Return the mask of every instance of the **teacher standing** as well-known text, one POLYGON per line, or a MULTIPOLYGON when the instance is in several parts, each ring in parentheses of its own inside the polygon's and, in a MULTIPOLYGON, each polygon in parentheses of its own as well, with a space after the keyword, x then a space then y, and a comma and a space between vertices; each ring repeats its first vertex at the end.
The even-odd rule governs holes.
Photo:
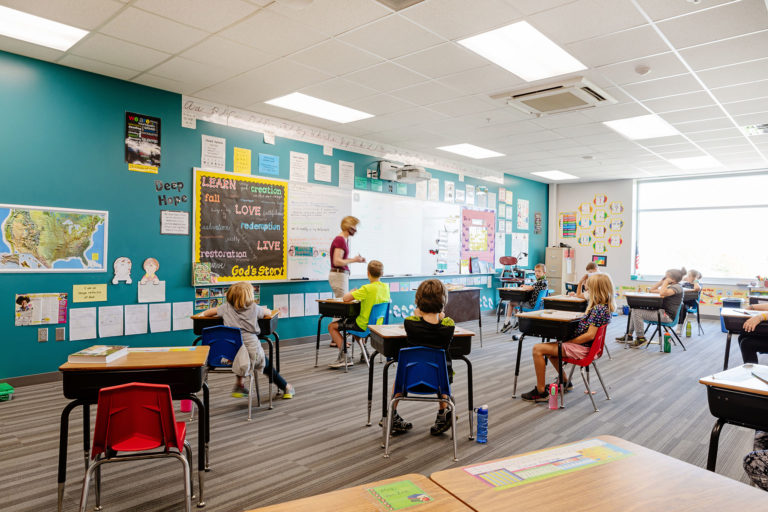
POLYGON ((331 266, 329 276, 329 282, 335 297, 340 298, 349 292, 349 263, 364 263, 366 259, 358 255, 348 259, 349 249, 348 244, 350 236, 354 236, 357 230, 359 219, 353 216, 345 216, 341 222, 341 232, 332 241, 330 250, 331 266))

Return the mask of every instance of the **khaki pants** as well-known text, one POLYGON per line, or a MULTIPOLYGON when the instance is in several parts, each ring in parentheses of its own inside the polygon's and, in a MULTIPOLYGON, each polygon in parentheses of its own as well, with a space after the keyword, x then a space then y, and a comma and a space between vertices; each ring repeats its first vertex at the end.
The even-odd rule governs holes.
POLYGON ((328 279, 333 292, 335 298, 340 298, 349 292, 349 274, 345 273, 333 272, 329 272, 329 276, 328 279))

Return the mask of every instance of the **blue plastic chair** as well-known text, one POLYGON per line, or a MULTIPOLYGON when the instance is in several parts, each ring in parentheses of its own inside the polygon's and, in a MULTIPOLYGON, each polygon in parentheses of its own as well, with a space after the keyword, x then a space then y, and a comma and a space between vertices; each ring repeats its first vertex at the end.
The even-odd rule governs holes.
POLYGON ((543 303, 543 298, 549 296, 549 290, 540 290, 538 294, 533 308, 528 308, 520 306, 522 312, 526 312, 535 311, 542 309, 543 303))
MULTIPOLYGON (((210 347, 207 362, 208 369, 212 371, 223 369, 231 369, 234 360, 242 344, 242 335, 240 329, 238 328, 220 325, 202 329, 202 345, 210 347)), ((249 382, 248 422, 252 420, 252 409, 254 385, 257 396, 257 406, 260 406, 260 397, 258 385, 254 375, 254 369, 251 367, 249 382)), ((271 382, 269 388, 269 409, 272 409, 271 382)))
MULTIPOLYGON (((373 305, 369 317, 369 325, 380 325, 389 323, 389 313, 390 303, 386 302, 373 305)), ((364 331, 356 330, 347 330, 347 334, 353 336, 360 347, 362 353, 367 365, 370 365, 367 352, 364 347, 363 340, 368 338, 370 335, 370 331, 367 327, 364 331)), ((353 344, 351 356, 354 358, 354 346, 353 344)))
POLYGON ((659 322, 656 320, 643 320, 649 326, 655 324, 656 328, 651 336, 647 338, 646 346, 646 350, 650 344, 650 342, 659 330, 659 329, 663 329, 664 332, 671 333, 673 340, 677 340, 685 351, 687 350, 675 331, 683 305, 681 301, 673 320, 669 322, 659 322))
POLYGON ((398 401, 422 401, 446 403, 450 406, 451 414, 451 430, 453 442, 454 462, 458 461, 457 448, 457 438, 455 434, 456 421, 455 404, 451 394, 445 354, 445 350, 423 347, 410 347, 399 350, 397 371, 394 386, 393 395, 388 405, 388 413, 384 436, 385 458, 389 458, 389 445, 394 409, 394 403, 398 401), (437 395, 434 397, 427 397, 423 395, 437 395))

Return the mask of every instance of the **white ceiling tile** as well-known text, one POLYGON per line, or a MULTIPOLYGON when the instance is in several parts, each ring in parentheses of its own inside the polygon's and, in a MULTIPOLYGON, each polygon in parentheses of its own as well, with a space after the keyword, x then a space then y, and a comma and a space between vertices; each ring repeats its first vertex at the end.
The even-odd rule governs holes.
POLYGON ((339 78, 333 78, 323 82, 306 87, 300 90, 302 93, 333 102, 346 105, 355 100, 366 97, 376 95, 377 91, 359 84, 339 78))
POLYGON ((438 78, 448 75, 482 67, 488 64, 487 60, 451 42, 438 45, 431 48, 396 59, 395 62, 414 71, 433 78, 438 78))
POLYGON ((121 9, 125 7, 122 3, 110 0, 2 0, 2 5, 51 20, 91 31, 106 21, 121 9))
POLYGON ((536 28, 559 44, 565 44, 592 38, 640 26, 646 23, 643 17, 630 2, 617 2, 613 0, 579 0, 550 10, 532 15, 527 20, 536 28))
POLYGON ((603 66, 629 60, 633 60, 670 51, 668 47, 653 29, 646 25, 625 31, 591 39, 577 42, 566 45, 565 49, 584 64, 591 67, 603 66))
POLYGON ((186 84, 184 88, 185 91, 199 90, 220 82, 224 81, 233 76, 233 74, 218 66, 207 64, 203 64, 187 59, 179 57, 174 57, 151 69, 150 74, 182 82, 186 84))
POLYGON ((390 14, 390 10, 377 2, 371 1, 327 0, 314 0, 308 5, 300 10, 271 0, 262 0, 262 5, 273 3, 267 9, 277 12, 286 17, 308 26, 313 27, 329 36, 334 36, 363 25, 390 14))
POLYGON ((103 35, 95 33, 75 45, 69 53, 127 68, 141 70, 147 69, 170 57, 169 54, 103 35))
POLYGON ((629 94, 641 101, 655 98, 659 98, 686 93, 693 91, 701 90, 701 86, 690 73, 681 75, 625 85, 623 89, 629 94))
POLYGON ((764 0, 741 0, 714 9, 702 10, 690 15, 675 18, 658 23, 658 27, 676 48, 681 48, 723 39, 761 30, 768 29, 768 16, 766 16, 766 5, 764 0))
POLYGON ((671 17, 689 14, 704 9, 708 9, 714 6, 732 2, 734 0, 710 0, 694 3, 690 1, 685 2, 681 1, 659 0, 637 0, 640 6, 649 16, 652 20, 657 21, 671 17))
POLYGON ((710 106, 698 108, 681 110, 665 113, 661 115, 663 119, 672 124, 689 122, 694 121, 698 121, 723 117, 723 110, 716 106, 710 106))
POLYGON ((510 3, 506 3, 502 0, 473 0, 469 2, 465 0, 427 0, 403 11, 402 15, 429 30, 449 40, 455 40, 491 30, 511 23, 521 18, 521 14, 510 3))
POLYGON ((712 98, 706 92, 700 91, 660 98, 647 100, 643 101, 643 105, 649 108, 652 112, 659 113, 695 108, 714 105, 712 98))
POLYGON ((414 108, 414 104, 399 99, 387 94, 378 94, 349 102, 346 106, 364 111, 376 115, 382 115, 397 112, 414 108))
POLYGON ((755 113, 736 116, 734 118, 737 126, 741 127, 750 125, 763 124, 768 124, 768 113, 764 112, 757 112, 755 113))
POLYGON ((62 65, 124 80, 128 80, 140 73, 136 70, 130 69, 74 55, 66 55, 57 62, 62 65))
POLYGON ((209 34, 206 32, 180 24, 168 19, 134 8, 129 8, 121 12, 105 25, 98 30, 101 33, 168 53, 176 53, 199 42, 209 34))
POLYGON ((513 6, 524 15, 530 15, 539 12, 552 9, 554 8, 575 1, 573 0, 505 0, 505 2, 513 6))
POLYGON ((742 148, 746 147, 751 148, 747 138, 743 136, 735 137, 716 140, 699 141, 699 145, 706 150, 718 150, 724 148, 731 148, 735 147, 742 148))
POLYGON ((201 29, 207 32, 214 33, 256 11, 259 7, 240 0, 217 0, 213 2, 206 0, 134 0, 133 6, 165 17, 172 20, 201 29))
MULTIPOLYGON (((132 82, 150 87, 183 94, 186 85, 182 82, 149 74, 150 73, 145 73, 133 79, 132 82)), ((211 97, 206 99, 212 99, 211 97)))
POLYGON ((582 124, 575 126, 571 126, 553 129, 554 132, 564 137, 583 136, 614 133, 612 130, 602 123, 589 123, 587 124, 582 124))
POLYGON ((244 72, 277 59, 274 55, 270 55, 249 46, 216 36, 212 36, 180 54, 179 56, 205 64, 217 65, 232 71, 244 72))
POLYGON ((439 79, 438 81, 443 84, 460 90, 468 94, 487 93, 497 93, 524 88, 526 83, 521 79, 515 75, 495 65, 488 65, 483 67, 446 76, 439 79))
MULTIPOLYGON (((719 68, 700 71, 697 73, 707 87, 713 88, 746 83, 762 80, 768 80, 768 58, 726 66, 719 68)), ((768 55, 768 48, 765 53, 768 55)))
POLYGON ((657 154, 664 158, 670 159, 687 158, 706 156, 701 150, 695 149, 684 151, 669 151, 658 149, 656 149, 657 154))
POLYGON ((719 118, 679 123, 675 123, 674 126, 680 131, 686 134, 696 132, 720 129, 726 129, 733 126, 731 120, 725 117, 721 117, 719 118))
POLYGON ((339 41, 331 39, 320 43, 314 46, 291 55, 290 59, 308 66, 316 68, 333 75, 342 75, 381 63, 382 59, 370 53, 362 51, 354 47, 339 41))
POLYGON ((735 116, 760 112, 768 112, 768 97, 763 98, 758 98, 751 100, 724 104, 723 106, 730 115, 735 116))
POLYGON ((741 131, 735 127, 731 128, 690 133, 688 136, 692 141, 701 142, 721 140, 728 140, 736 138, 741 139, 743 136, 741 131))
POLYGON ((50 61, 54 61, 64 55, 64 52, 19 40, 0 35, 0 50, 41 60, 50 61))
POLYGON ((601 122, 627 118, 643 115, 647 115, 648 111, 641 105, 636 103, 626 103, 628 104, 606 105, 584 110, 583 115, 593 122, 601 122))
POLYGON ((388 59, 392 59, 442 43, 443 39, 421 28, 415 24, 396 14, 386 17, 342 35, 338 38, 352 45, 371 52, 388 59))
POLYGON ((768 30, 759 32, 680 50, 680 54, 689 65, 695 70, 699 70, 753 60, 765 57, 768 46, 768 30))
POLYGON ((317 30, 313 26, 300 23, 268 9, 263 9, 233 26, 221 31, 218 35, 256 48, 266 53, 281 56, 287 55, 327 39, 327 35, 317 30))
POLYGON ((392 96, 421 105, 428 105, 435 103, 457 98, 463 94, 454 89, 433 81, 427 81, 391 92, 392 96))
POLYGON ((570 112, 549 116, 543 116, 534 120, 533 123, 545 129, 551 129, 576 126, 580 125, 589 124, 593 121, 584 115, 580 110, 575 112, 570 112))
POLYGON ((733 146, 718 148, 713 148, 710 152, 712 155, 718 158, 723 157, 748 157, 753 158, 758 156, 758 154, 754 148, 748 143, 737 146, 733 146))
POLYGON ((442 102, 431 104, 428 108, 442 113, 448 116, 456 117, 474 113, 487 112, 499 107, 492 104, 486 96, 475 95, 477 96, 466 96, 442 102))
POLYGON ((345 75, 344 78, 384 92, 409 86, 424 81, 425 77, 390 62, 386 62, 381 64, 359 71, 345 75))
POLYGON ((426 123, 437 120, 441 118, 440 114, 435 113, 423 108, 414 108, 416 109, 405 110, 398 112, 361 120, 349 124, 365 129, 369 128, 372 131, 387 131, 409 126, 426 123))
POLYGON ((686 138, 681 135, 674 135, 672 136, 660 137, 648 139, 637 141, 637 144, 644 147, 648 147, 652 148, 662 146, 666 146, 676 144, 684 144, 688 142, 686 138))
POLYGON ((598 68, 596 71, 614 83, 620 85, 684 74, 687 70, 674 53, 669 52, 634 60, 628 61, 598 68), (640 66, 645 66, 649 68, 648 74, 643 75, 639 74, 634 70, 640 66))
POLYGON ((768 80, 761 81, 714 89, 710 90, 721 103, 729 103, 754 99, 768 97, 768 80))

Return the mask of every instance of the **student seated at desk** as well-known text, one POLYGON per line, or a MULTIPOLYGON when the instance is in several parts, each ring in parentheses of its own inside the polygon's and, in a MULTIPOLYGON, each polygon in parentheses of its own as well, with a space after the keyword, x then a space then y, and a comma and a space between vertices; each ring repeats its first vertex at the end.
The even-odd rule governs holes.
POLYGON ((274 375, 274 382, 283 393, 283 399, 292 399, 296 392, 294 387, 290 384, 276 371, 272 370, 271 363, 265 354, 258 336, 260 332, 258 320, 266 316, 271 312, 268 308, 255 303, 252 284, 245 282, 239 282, 231 285, 226 295, 227 302, 221 305, 204 311, 201 316, 222 316, 224 326, 240 328, 243 343, 233 362, 232 369, 236 376, 236 383, 231 396, 240 398, 248 396, 249 390, 244 387, 244 377, 250 375, 251 370, 258 370, 268 376, 271 383, 274 375))
POLYGON ((566 295, 575 296, 579 298, 588 299, 588 288, 586 283, 591 274, 598 273, 599 271, 596 262, 589 262, 586 266, 586 274, 582 277, 578 283, 576 292, 570 292, 566 295))
MULTIPOLYGON (((698 270, 690 269, 681 282, 681 287, 684 289, 691 289, 697 292, 701 291, 700 279, 702 278, 702 274, 698 270)), ((698 307, 698 301, 695 299, 690 299, 684 302, 680 314, 677 329, 677 334, 681 336, 687 313, 688 308, 694 308, 698 307)))
MULTIPOLYGON (((546 279, 546 266, 542 263, 537 263, 534 268, 534 272, 536 280, 533 285, 525 285, 520 287, 521 290, 525 290, 532 291, 528 300, 522 303, 523 307, 534 309, 539 293, 544 290, 548 290, 548 283, 546 279)), ((507 307, 506 312, 505 322, 501 330, 502 334, 508 332, 511 328, 511 317, 515 308, 519 304, 510 302, 507 307)))
MULTIPOLYGON (((336 361, 330 364, 330 368, 340 368, 345 366, 342 330, 356 330, 363 331, 367 330, 370 314, 373 306, 380 303, 390 302, 389 286, 379 280, 383 274, 383 264, 379 261, 373 260, 368 264, 367 273, 369 283, 357 289, 343 295, 342 300, 347 303, 356 300, 360 300, 360 315, 354 319, 349 318, 336 321, 330 323, 328 329, 332 339, 332 344, 339 347, 339 354, 336 361)), ((353 366, 351 356, 347 356, 346 366, 353 366)), ((366 360, 361 353, 361 361, 366 360)))
MULTIPOLYGON (((686 268, 667 270, 663 279, 650 288, 649 292, 654 293, 658 292, 662 298, 661 321, 667 323, 672 322, 682 302, 683 292, 679 283, 686 273, 686 268)), ((631 321, 630 332, 615 339, 619 342, 629 343, 634 347, 638 347, 646 343, 644 335, 644 320, 654 321, 658 320, 657 310, 630 309, 631 321), (635 334, 634 341, 632 333, 633 329, 635 334)))
MULTIPOLYGON (((609 275, 597 273, 590 275, 588 280, 590 295, 585 316, 581 319, 575 332, 576 337, 561 344, 563 357, 575 359, 580 359, 586 356, 597 333, 598 328, 609 323, 611 319, 611 314, 616 308, 613 285, 609 275)), ((546 360, 549 359, 554 368, 558 368, 558 348, 557 343, 540 343, 533 346, 533 358, 537 382, 533 390, 520 396, 524 401, 542 402, 549 400, 549 390, 545 384, 546 378, 546 360)), ((565 392, 569 392, 573 386, 571 382, 566 382, 564 374, 561 378, 565 392)))
POLYGON ((743 324, 744 332, 739 337, 739 343, 740 349, 744 363, 749 363, 758 364, 758 353, 768 353, 768 339, 764 336, 755 336, 753 333, 758 324, 764 321, 768 321, 768 303, 748 305, 745 309, 761 311, 766 312, 753 316, 743 324))
POLYGON ((768 432, 758 431, 755 432, 753 451, 746 455, 743 461, 743 467, 751 482, 761 489, 768 491, 768 432))
MULTIPOLYGON (((417 307, 413 315, 406 318, 404 322, 408 346, 420 346, 445 350, 449 381, 453 382, 453 373, 451 361, 448 351, 454 334, 455 324, 451 318, 445 317, 443 310, 447 300, 448 292, 443 282, 437 279, 427 279, 420 284, 415 295, 415 303, 417 307)), ((447 403, 440 402, 435 424, 430 428, 430 435, 440 435, 451 428, 451 420, 447 403)), ((412 429, 412 424, 404 420, 396 411, 397 401, 394 406, 392 429, 392 434, 398 434, 412 429)), ((380 426, 384 424, 382 419, 380 426)))

